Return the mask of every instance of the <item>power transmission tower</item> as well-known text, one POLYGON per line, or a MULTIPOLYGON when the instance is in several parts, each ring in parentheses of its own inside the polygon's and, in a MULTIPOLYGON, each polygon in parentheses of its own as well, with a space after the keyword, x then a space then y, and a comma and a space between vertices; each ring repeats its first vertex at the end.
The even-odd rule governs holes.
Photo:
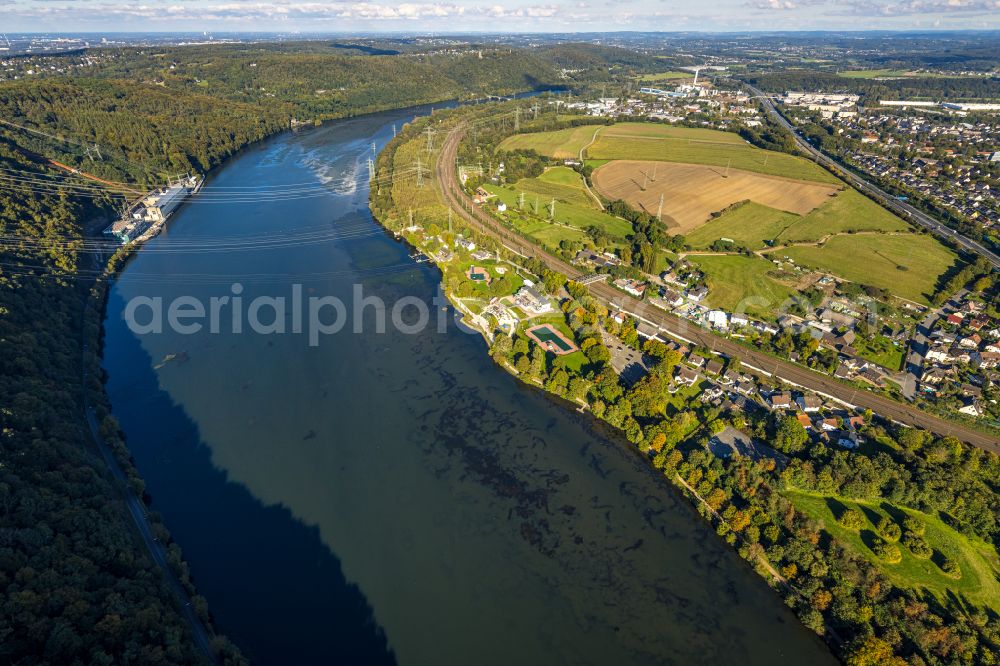
POLYGON ((724 177, 728 178, 732 159, 731 158, 727 161, 727 165, 724 177))
POLYGON ((536 196, 535 198, 534 211, 537 216, 539 212, 539 198, 536 196))
POLYGON ((533 114, 533 119, 537 119, 539 108, 538 104, 536 103, 532 106, 533 114))
POLYGON ((551 218, 554 222, 555 217, 556 201, 554 198, 551 200, 550 207, 550 212, 551 218))
POLYGON ((449 232, 453 232, 453 212, 451 208, 449 208, 448 215, 448 228, 449 232))
POLYGON ((417 161, 417 185, 418 189, 423 187, 423 178, 422 165, 418 156, 417 161))
POLYGON ((429 126, 426 131, 427 135, 427 152, 430 153, 433 151, 433 135, 435 134, 434 130, 429 126))
POLYGON ((377 155, 377 149, 376 144, 374 141, 371 143, 372 151, 373 155, 377 155))
POLYGON ((367 161, 369 172, 369 181, 371 182, 375 180, 375 163, 370 157, 367 161))
POLYGON ((519 132, 520 110, 520 108, 516 108, 515 111, 515 115, 514 130, 515 132, 519 132))
POLYGON ((525 196, 524 192, 521 192, 519 196, 519 210, 523 210, 524 206, 524 202, 525 196))
POLYGON ((652 182, 656 182, 657 172, 657 168, 658 164, 654 162, 653 173, 651 179, 652 182))
POLYGON ((660 197, 657 217, 659 222, 662 223, 662 212, 664 201, 664 195, 665 194, 661 193, 660 197))
POLYGON ((392 126, 393 138, 396 138, 397 134, 397 131, 396 124, 393 124, 392 126))
POLYGON ((644 178, 642 187, 641 188, 642 191, 646 191, 648 184, 648 174, 644 170, 643 174, 644 178))

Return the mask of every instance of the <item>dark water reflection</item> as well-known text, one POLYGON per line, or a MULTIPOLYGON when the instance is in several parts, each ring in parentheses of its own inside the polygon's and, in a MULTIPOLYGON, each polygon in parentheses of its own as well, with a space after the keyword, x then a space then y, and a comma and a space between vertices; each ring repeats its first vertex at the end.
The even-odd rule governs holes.
POLYGON ((242 280, 247 301, 257 295, 287 295, 293 282, 305 283, 308 294, 349 296, 355 282, 390 302, 403 295, 434 297, 439 277, 433 267, 412 265, 403 247, 381 233, 367 213, 365 188, 346 186, 339 177, 364 172, 372 141, 383 144, 414 111, 355 119, 304 134, 281 136, 239 157, 216 175, 205 191, 253 184, 275 186, 327 179, 332 190, 323 198, 189 206, 131 263, 116 287, 108 312, 106 362, 112 399, 155 503, 185 553, 221 627, 258 663, 551 664, 724 664, 833 663, 825 648, 796 622, 780 601, 623 442, 596 431, 589 421, 495 369, 480 338, 457 331, 355 335, 346 330, 311 349, 303 337, 218 334, 133 336, 122 322, 125 301, 135 296, 226 296, 231 281, 242 280), (266 237, 314 229, 335 231, 339 238, 293 247, 262 246, 266 237), (223 252, 211 251, 211 242, 232 237, 250 239, 258 246, 223 252))

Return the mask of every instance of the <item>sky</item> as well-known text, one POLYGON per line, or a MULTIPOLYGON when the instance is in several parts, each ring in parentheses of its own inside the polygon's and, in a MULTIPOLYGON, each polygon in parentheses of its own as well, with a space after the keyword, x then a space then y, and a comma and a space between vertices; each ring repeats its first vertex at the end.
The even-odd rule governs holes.
POLYGON ((1000 29, 1000 0, 505 0, 401 0, 155 0, 0 0, 0 32, 159 31, 256 31, 503 32, 674 31, 817 30, 1000 29))

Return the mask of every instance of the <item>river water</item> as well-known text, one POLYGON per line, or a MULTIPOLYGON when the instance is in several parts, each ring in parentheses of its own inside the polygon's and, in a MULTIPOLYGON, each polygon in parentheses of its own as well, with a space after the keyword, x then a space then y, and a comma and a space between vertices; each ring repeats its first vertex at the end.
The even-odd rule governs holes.
POLYGON ((482 338, 459 331, 449 310, 447 331, 352 333, 352 325, 310 347, 306 335, 221 332, 134 334, 124 322, 125 304, 135 297, 217 297, 230 295, 239 281, 246 302, 258 295, 287 296, 297 282, 306 296, 336 296, 349 303, 355 284, 391 303, 406 295, 429 301, 439 293, 436 268, 409 262, 406 248, 381 232, 367 210, 367 158, 420 109, 354 118, 298 134, 287 133, 242 153, 210 178, 198 202, 184 207, 126 268, 112 291, 106 323, 105 365, 112 404, 154 503, 182 548, 219 627, 256 663, 265 664, 833 664, 825 647, 799 624, 774 594, 622 440, 536 390, 527 389, 491 363, 482 338), (326 184, 322 197, 291 196, 318 183, 326 184))

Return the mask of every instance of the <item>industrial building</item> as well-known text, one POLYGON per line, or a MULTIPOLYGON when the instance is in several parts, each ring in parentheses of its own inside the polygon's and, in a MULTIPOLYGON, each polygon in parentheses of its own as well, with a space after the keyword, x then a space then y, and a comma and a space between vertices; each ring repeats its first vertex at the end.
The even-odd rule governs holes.
POLYGON ((200 189, 202 181, 199 177, 190 177, 164 188, 154 190, 129 210, 128 214, 107 228, 104 233, 118 238, 123 244, 139 239, 148 234, 155 235, 166 221, 181 205, 188 197, 200 189))

